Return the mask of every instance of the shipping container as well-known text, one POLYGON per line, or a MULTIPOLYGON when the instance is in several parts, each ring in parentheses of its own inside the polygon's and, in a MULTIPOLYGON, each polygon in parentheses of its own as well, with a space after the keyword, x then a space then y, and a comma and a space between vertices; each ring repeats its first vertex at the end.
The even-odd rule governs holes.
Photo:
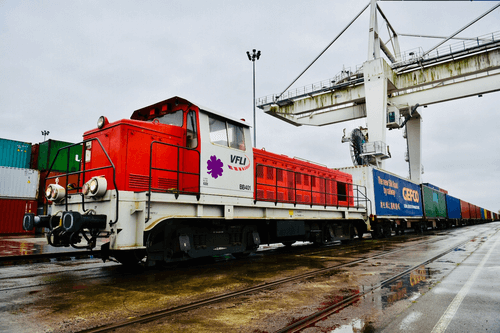
POLYGON ((469 203, 462 200, 460 200, 461 210, 461 215, 463 220, 467 220, 471 219, 470 203, 469 205, 469 203))
POLYGON ((79 171, 80 167, 80 162, 82 155, 82 146, 80 145, 74 146, 68 149, 63 150, 57 154, 58 150, 74 144, 72 143, 54 140, 48 140, 39 144, 38 153, 38 160, 37 169, 43 171, 48 170, 52 165, 52 171, 66 172, 68 169, 68 151, 69 153, 69 172, 79 171), (56 155, 57 155, 57 159, 55 161, 56 155))
POLYGON ((365 186, 367 190, 367 194, 368 198, 371 202, 372 208, 371 214, 377 215, 377 217, 402 218, 416 218, 421 219, 423 215, 422 204, 420 196, 420 186, 416 183, 391 173, 376 168, 371 166, 364 166, 360 167, 356 167, 340 168, 339 170, 353 175, 353 183, 357 185, 365 186))
POLYGON ((36 200, 38 198, 39 182, 39 170, 4 167, 0 167, 0 198, 7 198, 30 199, 36 200))
POLYGON ((449 195, 446 195, 446 199, 447 215, 449 219, 461 219, 461 208, 460 199, 454 197, 449 195))
POLYGON ((31 155, 30 168, 38 170, 38 166, 39 150, 39 144, 33 144, 31 148, 31 155))
POLYGON ((423 198, 424 214, 425 218, 429 220, 440 219, 446 219, 447 214, 445 194, 438 189, 435 189, 422 184, 422 194, 423 198))
POLYGON ((5 139, 0 138, 0 166, 30 169, 31 147, 31 143, 24 142, 5 139))
POLYGON ((475 214, 477 220, 480 220, 482 218, 481 215, 481 208, 479 206, 475 206, 476 214, 476 216, 475 214))
POLYGON ((0 234, 34 234, 34 230, 30 231, 24 231, 22 225, 23 218, 25 213, 32 213, 36 214, 37 210, 37 203, 35 200, 13 199, 0 198, 0 234))

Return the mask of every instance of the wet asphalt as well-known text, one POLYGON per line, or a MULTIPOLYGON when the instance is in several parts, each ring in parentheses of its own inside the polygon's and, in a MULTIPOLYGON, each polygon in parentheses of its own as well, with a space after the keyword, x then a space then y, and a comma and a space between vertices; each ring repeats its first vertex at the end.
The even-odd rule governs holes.
POLYGON ((270 247, 269 255, 260 254, 243 260, 221 258, 222 262, 184 264, 177 267, 131 272, 114 263, 101 263, 97 259, 54 263, 43 263, 0 268, 0 332, 74 332, 89 325, 139 314, 144 308, 169 307, 212 293, 217 293, 316 268, 379 253, 384 249, 402 247, 412 244, 416 246, 390 256, 341 270, 330 276, 324 276, 290 286, 286 293, 279 290, 248 296, 243 303, 237 300, 197 313, 191 313, 143 328, 147 332, 200 332, 272 332, 316 309, 362 291, 397 272, 418 265, 415 270, 361 298, 351 305, 303 332, 365 333, 370 332, 500 332, 500 222, 436 232, 421 239, 414 236, 394 237, 389 240, 354 242, 346 247, 314 248, 306 245, 291 253, 270 247), (474 238, 432 263, 418 266, 420 262, 453 245, 474 238), (236 310, 240 317, 233 317, 236 310))
POLYGON ((500 332, 500 232, 493 232, 477 239, 481 245, 462 262, 456 264, 455 268, 439 283, 399 315, 391 324, 384 328, 383 332, 431 332, 435 333, 450 332, 500 332))

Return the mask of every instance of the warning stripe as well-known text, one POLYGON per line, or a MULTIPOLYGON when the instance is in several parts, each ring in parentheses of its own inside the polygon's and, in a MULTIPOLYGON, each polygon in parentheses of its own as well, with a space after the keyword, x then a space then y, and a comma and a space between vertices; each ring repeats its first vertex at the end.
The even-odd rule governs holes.
POLYGON ((249 169, 250 165, 249 163, 247 166, 243 167, 234 167, 230 165, 228 165, 229 169, 237 171, 244 171, 248 169, 249 169))

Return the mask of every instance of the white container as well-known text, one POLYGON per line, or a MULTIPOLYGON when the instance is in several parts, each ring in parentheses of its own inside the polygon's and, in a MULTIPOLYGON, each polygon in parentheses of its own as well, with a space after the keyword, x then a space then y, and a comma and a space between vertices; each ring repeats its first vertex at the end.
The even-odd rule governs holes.
POLYGON ((3 198, 30 199, 35 200, 38 198, 39 182, 40 175, 38 170, 7 167, 2 166, 0 169, 0 197, 3 198))

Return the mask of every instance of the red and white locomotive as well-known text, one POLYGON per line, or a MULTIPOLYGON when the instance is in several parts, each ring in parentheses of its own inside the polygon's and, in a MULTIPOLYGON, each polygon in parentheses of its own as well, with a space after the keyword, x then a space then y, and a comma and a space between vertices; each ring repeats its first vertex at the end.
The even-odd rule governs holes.
POLYGON ((291 244, 296 241, 310 241, 322 244, 353 237, 357 233, 365 233, 368 204, 364 187, 353 184, 351 175, 303 160, 252 148, 249 126, 244 121, 236 120, 182 98, 174 97, 133 112, 131 118, 110 123, 104 116, 99 119, 97 128, 84 133, 82 147, 80 170, 57 177, 62 178, 78 175, 79 182, 66 187, 53 183, 47 187, 46 197, 53 202, 50 215, 25 214, 23 228, 49 227, 48 240, 51 245, 94 248, 98 237, 110 238, 102 247, 104 257, 111 256, 123 263, 135 263, 146 257, 148 264, 175 261, 227 253, 244 254, 252 252, 262 243, 278 243, 291 244))

